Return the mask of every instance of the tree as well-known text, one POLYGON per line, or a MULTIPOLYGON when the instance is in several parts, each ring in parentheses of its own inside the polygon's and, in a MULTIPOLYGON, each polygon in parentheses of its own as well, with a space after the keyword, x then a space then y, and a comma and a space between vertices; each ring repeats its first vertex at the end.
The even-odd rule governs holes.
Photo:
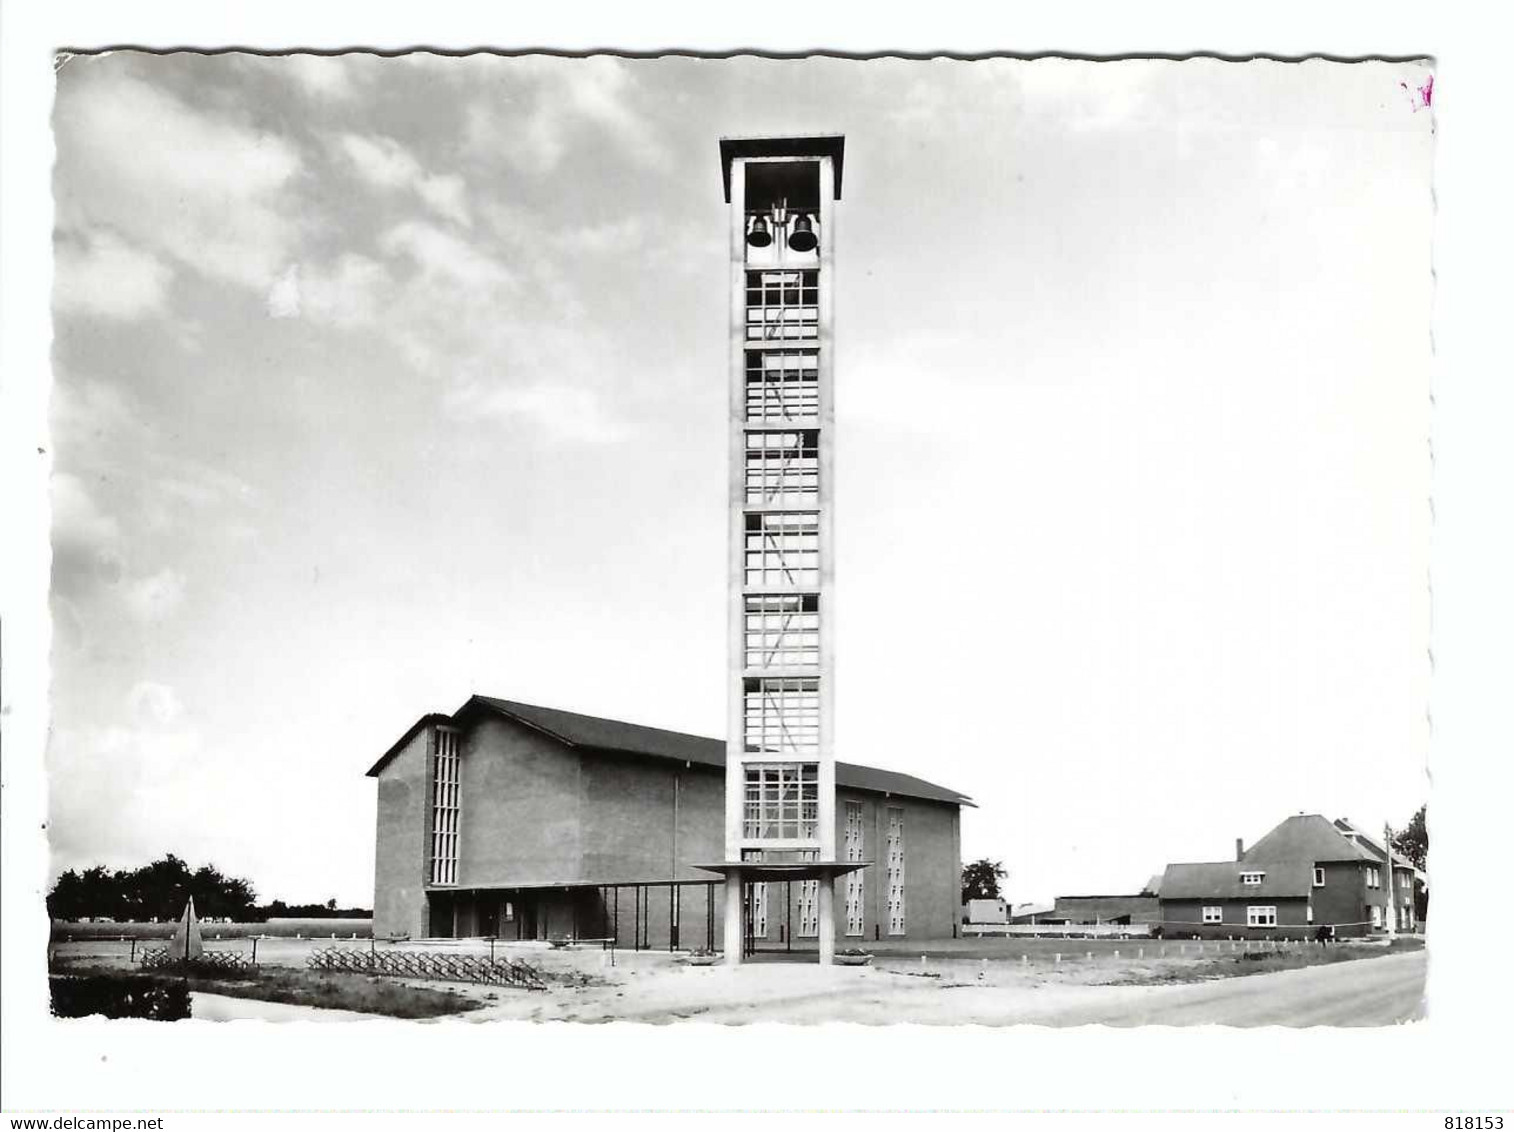
POLYGON ((223 875, 217 868, 208 864, 194 870, 172 853, 163 858, 136 869, 111 871, 101 866, 90 867, 81 874, 69 869, 60 876, 46 899, 50 915, 59 920, 76 920, 86 917, 109 916, 118 920, 177 919, 190 896, 194 897, 199 915, 248 920, 256 906, 256 896, 248 880, 223 875))
POLYGON ((1426 806, 1422 805, 1410 820, 1407 827, 1393 834, 1392 841, 1393 848, 1420 869, 1424 870, 1428 852, 1428 834, 1426 826, 1426 806))
POLYGON ((1008 875, 1001 862, 983 858, 965 865, 962 870, 961 885, 962 899, 964 903, 972 899, 998 899, 1002 897, 1000 881, 1008 875))

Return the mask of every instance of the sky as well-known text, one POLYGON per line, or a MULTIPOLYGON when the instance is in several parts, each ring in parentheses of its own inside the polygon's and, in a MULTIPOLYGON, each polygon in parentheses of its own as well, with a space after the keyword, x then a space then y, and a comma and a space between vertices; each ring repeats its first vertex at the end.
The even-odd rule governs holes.
POLYGON ((372 901, 374 786, 362 774, 421 713, 453 709, 476 692, 712 736, 725 726, 726 230, 716 141, 725 134, 845 132, 848 152, 837 220, 837 757, 912 773, 969 794, 962 853, 1003 861, 1012 900, 1135 890, 1169 861, 1223 859, 1296 811, 1402 826, 1428 795, 1432 122, 1420 64, 547 58, 154 56, 74 57, 58 70, 53 379, 53 618, 49 830, 55 868, 135 865, 168 851, 251 879, 263 899, 372 901))

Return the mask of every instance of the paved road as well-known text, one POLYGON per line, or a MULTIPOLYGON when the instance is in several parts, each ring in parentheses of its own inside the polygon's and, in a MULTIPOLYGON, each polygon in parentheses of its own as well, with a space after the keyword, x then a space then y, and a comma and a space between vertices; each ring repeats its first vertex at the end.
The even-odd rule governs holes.
POLYGON ((1055 1025, 1103 1024, 1115 1026, 1219 1024, 1237 1026, 1382 1026, 1424 1018, 1425 951, 1201 983, 1152 988, 1147 996, 1080 1005, 1051 1018, 1035 1020, 1055 1025))

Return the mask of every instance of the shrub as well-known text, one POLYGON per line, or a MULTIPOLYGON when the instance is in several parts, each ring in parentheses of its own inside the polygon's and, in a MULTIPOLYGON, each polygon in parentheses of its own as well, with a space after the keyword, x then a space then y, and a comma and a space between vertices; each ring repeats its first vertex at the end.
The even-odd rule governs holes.
POLYGON ((190 999, 188 986, 183 980, 160 979, 138 975, 97 974, 85 976, 50 976, 51 1009, 54 1016, 74 1018, 102 1015, 108 1018, 140 1018, 169 1021, 190 1017, 190 999))

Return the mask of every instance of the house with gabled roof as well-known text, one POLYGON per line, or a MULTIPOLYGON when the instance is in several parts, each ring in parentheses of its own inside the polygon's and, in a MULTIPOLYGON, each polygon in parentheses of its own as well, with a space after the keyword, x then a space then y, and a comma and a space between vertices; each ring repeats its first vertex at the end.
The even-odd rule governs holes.
POLYGON ((1392 889, 1395 904, 1396 918, 1395 927, 1400 930, 1417 930, 1422 927, 1421 920, 1428 884, 1427 873, 1395 849, 1385 849, 1383 840, 1375 839, 1345 818, 1338 818, 1333 823, 1344 835, 1386 865, 1391 851, 1393 884, 1392 889))
MULTIPOLYGON (((614 940, 624 947, 719 948, 723 892, 715 875, 700 865, 722 860, 726 819, 725 741, 475 694, 454 712, 424 714, 366 772, 377 781, 374 931, 379 936, 614 940)), ((840 761, 835 764, 837 844, 856 869, 836 879, 836 938, 843 940, 950 938, 958 928, 960 889, 960 808, 974 804, 966 795, 908 774, 840 761)), ((819 932, 818 879, 785 880, 777 863, 770 878, 746 885, 744 914, 748 949, 814 948, 819 932)), ((748 821, 798 824, 815 821, 795 789, 758 783, 745 797, 748 821)))
MULTIPOLYGON (((1310 937, 1326 926, 1336 938, 1367 935, 1388 926, 1390 883, 1396 893, 1408 884, 1412 895, 1412 865, 1406 876, 1395 863, 1391 881, 1386 857, 1321 815, 1300 813, 1286 819, 1248 849, 1237 839, 1235 860, 1169 864, 1163 876, 1160 892, 1161 922, 1165 934, 1206 938, 1310 937)), ((1412 927, 1412 896, 1407 920, 1399 920, 1398 928, 1412 927)))

